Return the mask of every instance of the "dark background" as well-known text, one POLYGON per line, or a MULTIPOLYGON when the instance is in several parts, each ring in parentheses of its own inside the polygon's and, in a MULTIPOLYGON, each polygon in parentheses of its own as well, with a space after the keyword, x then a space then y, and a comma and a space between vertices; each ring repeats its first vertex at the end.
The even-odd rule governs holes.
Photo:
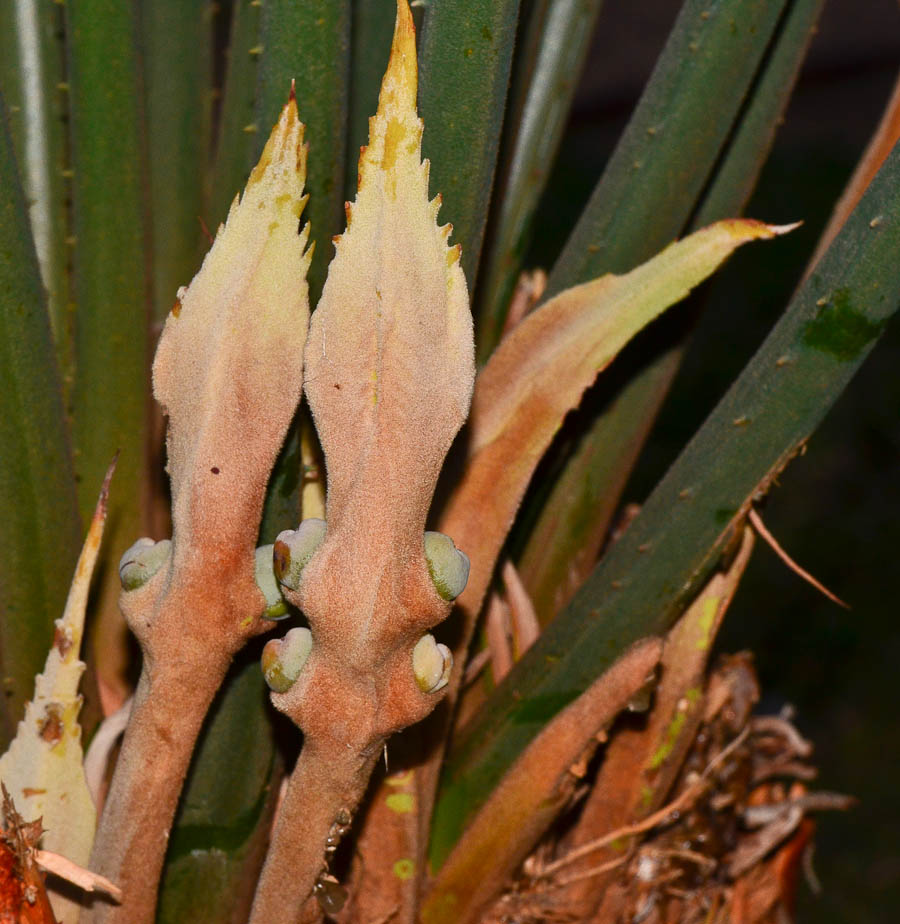
MULTIPOLYGON (((850 814, 820 816, 815 865, 825 891, 817 899, 803 885, 800 921, 869 923, 900 921, 900 729, 895 678, 900 677, 900 418, 900 325, 895 321, 809 444, 809 453, 791 464, 762 512, 766 523, 790 554, 853 607, 848 613, 828 601, 786 569, 766 546, 760 543, 720 636, 720 650, 753 650, 764 692, 761 709, 773 713, 789 702, 797 708, 797 727, 815 742, 820 788, 855 794, 861 802, 850 814)), ((709 287, 705 312, 686 359, 625 497, 641 502, 752 355, 783 310, 833 206, 879 120, 900 68, 900 7, 895 0, 828 0, 789 110, 746 215, 779 224, 802 218, 804 227, 774 244, 742 250, 709 287)), ((547 266, 578 214, 626 122, 680 7, 680 0, 607 0, 600 15, 591 53, 559 159, 541 212, 548 217, 536 235, 531 264, 547 266)))

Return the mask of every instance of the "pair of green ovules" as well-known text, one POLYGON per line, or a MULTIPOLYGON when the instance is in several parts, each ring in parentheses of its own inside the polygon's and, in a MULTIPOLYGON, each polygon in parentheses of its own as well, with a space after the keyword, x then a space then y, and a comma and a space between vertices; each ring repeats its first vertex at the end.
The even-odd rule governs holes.
MULTIPOLYGON (((280 532, 274 544, 261 546, 255 550, 255 580, 266 601, 262 617, 271 620, 280 620, 290 615, 281 587, 299 591, 303 571, 324 540, 326 532, 326 520, 310 517, 296 529, 280 532)), ((312 635, 307 627, 294 627, 281 639, 271 639, 263 649, 261 663, 266 682, 274 692, 285 693, 297 679, 312 649, 312 635)), ((424 536, 424 556, 437 593, 445 601, 453 601, 464 589, 468 579, 470 564, 468 557, 456 547, 451 538, 439 532, 425 531, 424 536)), ((127 592, 139 588, 158 572, 171 554, 172 540, 155 541, 145 537, 136 541, 121 557, 119 573, 123 589, 127 592)), ((418 687, 425 693, 436 693, 448 683, 452 664, 452 655, 447 646, 436 642, 432 634, 425 634, 412 650, 412 668, 418 687)))

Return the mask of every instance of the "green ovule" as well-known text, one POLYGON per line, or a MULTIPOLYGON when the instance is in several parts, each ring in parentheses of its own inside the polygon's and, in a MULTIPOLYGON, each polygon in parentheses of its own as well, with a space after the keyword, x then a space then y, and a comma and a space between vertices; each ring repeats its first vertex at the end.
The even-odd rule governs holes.
POLYGON ((262 653, 261 662, 264 677, 268 686, 276 693, 284 693, 293 685, 300 673, 308 657, 312 647, 312 639, 310 630, 304 627, 295 627, 289 631, 283 639, 272 639, 266 643, 262 653))
POLYGON ((274 575, 281 584, 295 591, 300 589, 303 570, 324 540, 326 532, 326 524, 324 520, 316 518, 310 518, 303 521, 297 530, 286 530, 279 533, 274 544, 273 553, 273 563, 274 575))
POLYGON ((123 555, 120 561, 119 572, 122 587, 127 592, 137 589, 147 582, 153 575, 157 573, 170 556, 172 545, 171 540, 166 539, 158 542, 146 537, 142 537, 135 542, 123 555))
POLYGON ((428 634, 420 639, 414 648, 412 655, 412 663, 415 680, 420 690, 425 693, 435 693, 447 685, 452 667, 453 661, 452 654, 447 646, 436 642, 432 635, 428 634))
POLYGON ((842 361, 851 361, 856 359, 861 351, 880 335, 886 323, 886 319, 875 323, 851 305, 850 290, 841 288, 835 290, 830 300, 822 306, 816 317, 805 325, 802 338, 805 345, 828 354, 842 361))
POLYGON ((470 567, 469 559, 462 551, 458 550, 450 537, 438 532, 428 531, 424 533, 424 552, 430 576, 440 597, 449 603, 462 593, 467 583, 470 567))
POLYGON ((273 569, 273 544, 258 547, 255 552, 255 580, 266 601, 266 606, 262 616, 267 619, 274 620, 285 618, 288 614, 288 610, 273 569))

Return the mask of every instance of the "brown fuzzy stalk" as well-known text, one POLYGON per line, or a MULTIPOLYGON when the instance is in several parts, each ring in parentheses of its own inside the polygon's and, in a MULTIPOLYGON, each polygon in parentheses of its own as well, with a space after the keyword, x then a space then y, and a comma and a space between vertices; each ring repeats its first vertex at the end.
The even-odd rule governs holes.
POLYGON ((415 109, 417 79, 414 24, 406 0, 398 0, 394 39, 375 117, 370 120, 370 141, 361 156, 357 201, 347 207, 348 228, 338 241, 320 304, 313 316, 305 356, 305 388, 327 463, 327 532, 322 545, 303 570, 301 588, 285 595, 304 610, 312 635, 312 651, 292 687, 272 701, 304 731, 304 743, 257 892, 251 920, 256 924, 296 921, 325 862, 325 840, 335 824, 355 810, 387 737, 427 716, 442 695, 420 689, 413 671, 412 652, 421 636, 447 616, 451 605, 439 595, 426 564, 423 533, 432 495, 446 452, 468 413, 474 375, 472 323, 458 249, 447 245, 449 227, 439 228, 435 220, 440 201, 428 199, 428 167, 420 155, 422 126, 415 109))
POLYGON ((125 898, 119 907, 98 899, 81 920, 87 924, 149 924, 154 918, 157 885, 177 803, 200 727, 232 658, 250 638, 272 626, 262 618, 266 603, 254 577, 254 553, 267 480, 301 395, 302 355, 308 321, 306 229, 298 234, 298 221, 304 205, 305 151, 294 99, 286 105, 240 202, 236 201, 192 285, 181 291, 164 329, 154 364, 154 391, 169 418, 168 467, 172 485, 173 539, 169 558, 141 587, 123 592, 121 606, 145 658, 134 706, 92 854, 91 868, 122 886, 125 898))

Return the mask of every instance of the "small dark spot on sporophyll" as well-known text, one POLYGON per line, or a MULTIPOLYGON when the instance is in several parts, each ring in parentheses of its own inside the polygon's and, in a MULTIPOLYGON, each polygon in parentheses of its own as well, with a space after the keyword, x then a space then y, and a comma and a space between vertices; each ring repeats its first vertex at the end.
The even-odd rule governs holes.
POLYGON ((821 306, 815 318, 806 324, 802 337, 804 345, 831 355, 840 361, 853 361, 874 340, 879 336, 885 326, 887 319, 874 322, 852 305, 850 290, 837 288, 827 303, 821 306))
POLYGON ((212 466, 210 470, 213 474, 217 475, 221 472, 218 466, 212 466))

